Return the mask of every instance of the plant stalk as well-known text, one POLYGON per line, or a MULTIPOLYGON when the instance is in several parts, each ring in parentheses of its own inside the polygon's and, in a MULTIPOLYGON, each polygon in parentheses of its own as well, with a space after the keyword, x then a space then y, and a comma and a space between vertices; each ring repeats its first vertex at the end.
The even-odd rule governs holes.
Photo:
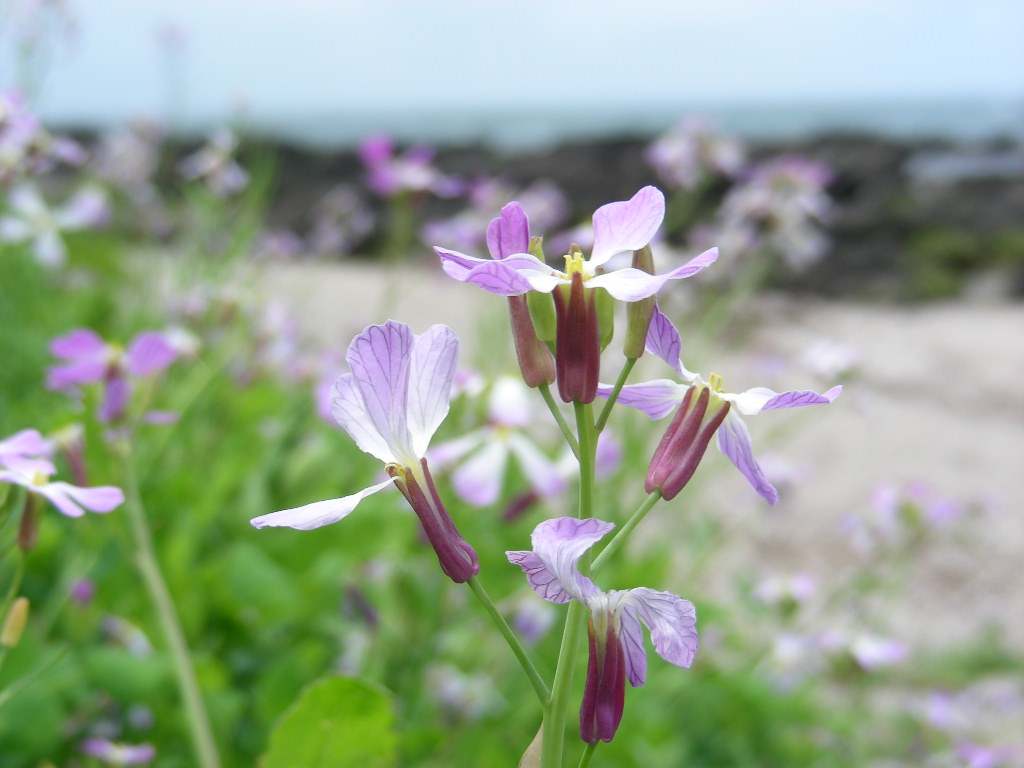
POLYGON ((603 430, 606 425, 615 404, 626 381, 637 361, 637 358, 627 358, 625 363, 607 400, 599 415, 596 425, 596 433, 599 435, 603 430))

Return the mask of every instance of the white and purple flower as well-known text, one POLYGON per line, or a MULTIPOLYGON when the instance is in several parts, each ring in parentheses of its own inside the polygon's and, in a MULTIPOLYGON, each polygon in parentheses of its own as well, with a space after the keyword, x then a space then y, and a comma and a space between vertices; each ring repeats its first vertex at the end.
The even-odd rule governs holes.
POLYGON ((420 193, 427 192, 443 198, 455 197, 463 192, 463 185, 459 180, 441 173, 433 164, 434 150, 424 146, 413 146, 401 154, 396 153, 392 140, 386 136, 374 136, 364 140, 359 149, 359 154, 367 173, 367 184, 373 192, 382 197, 390 198, 404 192, 420 193))
POLYGON ((22 183, 11 190, 7 199, 7 214, 0 217, 0 242, 18 243, 29 242, 38 262, 49 267, 59 266, 66 260, 66 249, 61 233, 91 228, 105 222, 108 212, 105 194, 95 187, 83 187, 61 206, 51 209, 35 186, 29 183, 22 183))
POLYGON ((599 208, 593 215, 594 242, 588 259, 576 251, 566 254, 564 271, 553 269, 536 257, 521 250, 519 231, 509 229, 508 236, 515 239, 517 250, 506 253, 504 248, 500 259, 483 259, 453 250, 434 246, 445 273, 458 281, 472 283, 492 293, 507 296, 521 295, 531 291, 550 293, 559 285, 572 285, 574 275, 579 275, 585 288, 604 288, 616 299, 627 302, 638 301, 655 294, 669 281, 691 277, 712 264, 717 258, 717 249, 712 248, 667 273, 656 275, 631 267, 604 272, 604 267, 613 257, 642 248, 651 242, 662 222, 665 212, 664 196, 656 187, 648 186, 638 191, 630 200, 610 203, 599 208))
MULTIPOLYGON (((771 504, 778 502, 778 492, 754 457, 751 439, 742 416, 752 416, 766 411, 831 403, 841 394, 842 386, 838 385, 821 394, 808 390, 777 392, 765 387, 756 387, 737 393, 722 392, 720 377, 712 373, 708 380, 686 369, 681 360, 681 340, 677 329, 659 308, 655 308, 647 336, 646 349, 669 364, 682 380, 658 379, 623 387, 617 402, 642 412, 652 419, 661 419, 680 406, 651 463, 647 485, 648 493, 658 487, 668 501, 690 480, 711 437, 717 433, 718 446, 760 495, 771 504)), ((608 385, 600 385, 598 394, 607 398, 613 388, 608 385)))
POLYGON ((37 430, 27 429, 0 441, 0 482, 20 486, 30 493, 46 499, 63 514, 69 517, 82 517, 86 510, 101 513, 109 512, 124 503, 124 495, 121 489, 111 486, 81 487, 61 481, 52 481, 51 477, 57 472, 50 458, 54 449, 52 442, 45 440, 37 430))
POLYGON ((107 343, 91 329, 76 329, 53 340, 50 345, 51 354, 63 361, 47 370, 47 387, 52 390, 74 392, 84 384, 103 383, 104 395, 99 414, 101 421, 117 422, 125 415, 130 399, 133 379, 153 376, 163 371, 179 357, 179 351, 165 333, 149 331, 137 334, 125 351, 118 345, 107 343))
POLYGON ((151 744, 139 744, 135 745, 116 742, 103 738, 90 738, 83 742, 80 748, 83 754, 96 759, 107 765, 116 766, 147 765, 156 757, 156 749, 151 744))
POLYGON ((350 370, 335 382, 331 413, 360 449, 384 462, 389 478, 351 495, 260 516, 250 521, 254 527, 286 527, 309 531, 339 521, 348 516, 363 499, 393 485, 401 491, 418 517, 445 573, 456 582, 465 582, 477 573, 479 565, 475 551, 460 535, 437 493, 426 459, 430 439, 447 415, 458 350, 458 338, 448 326, 436 325, 416 336, 407 325, 392 321, 370 326, 353 339, 345 356, 350 370))
POLYGON ((529 390, 518 380, 502 376, 493 385, 488 402, 488 424, 463 436, 439 445, 428 455, 436 469, 461 462, 452 475, 454 490, 467 503, 480 507, 490 506, 499 499, 510 455, 515 457, 532 490, 542 498, 560 494, 566 488, 566 480, 555 465, 522 431, 533 421, 529 390))
POLYGON ((180 173, 188 180, 199 180, 205 183, 211 192, 219 197, 230 197, 240 192, 248 185, 249 175, 234 158, 239 143, 233 132, 227 129, 221 129, 212 135, 206 145, 184 159, 179 166, 180 173))
POLYGON ((704 120, 691 117, 683 119, 650 145, 645 154, 645 159, 670 188, 693 189, 707 178, 716 176, 733 177, 739 173, 745 161, 745 153, 742 145, 734 139, 718 134, 704 120))
POLYGON ((578 570, 578 562, 588 550, 615 527, 612 523, 590 518, 561 517, 541 522, 531 534, 532 550, 506 552, 508 560, 523 570, 530 585, 539 596, 552 603, 563 604, 573 600, 583 603, 590 610, 589 633, 590 653, 586 683, 580 714, 580 733, 585 742, 611 741, 623 715, 626 678, 636 688, 646 681, 647 661, 642 624, 648 628, 655 651, 668 662, 684 668, 691 666, 698 647, 695 607, 689 602, 671 593, 644 588, 603 592, 578 570))

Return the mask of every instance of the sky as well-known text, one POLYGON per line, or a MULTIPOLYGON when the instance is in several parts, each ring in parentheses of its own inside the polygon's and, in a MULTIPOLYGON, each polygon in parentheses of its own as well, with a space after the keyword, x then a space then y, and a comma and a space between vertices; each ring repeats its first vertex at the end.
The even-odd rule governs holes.
MULTIPOLYGON (((96 124, 147 115, 185 126, 205 125, 243 115, 254 123, 277 124, 345 114, 368 128, 462 118, 475 112, 547 110, 628 115, 631 110, 710 104, 935 100, 968 97, 995 100, 1024 98, 1024 2, 1001 0, 971 2, 891 0, 722 0, 700 3, 677 0, 434 0, 427 2, 332 0, 64 0, 74 21, 74 34, 49 35, 44 65, 36 65, 33 87, 37 107, 52 120, 96 124)), ((37 0, 0 0, 0 88, 24 81, 15 56, 19 9, 37 0)))

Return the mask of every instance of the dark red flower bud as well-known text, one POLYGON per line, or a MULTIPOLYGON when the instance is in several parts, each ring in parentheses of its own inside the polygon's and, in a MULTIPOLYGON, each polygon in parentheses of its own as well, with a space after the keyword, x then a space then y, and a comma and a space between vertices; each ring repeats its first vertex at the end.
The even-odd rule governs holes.
POLYGON ((395 484, 407 500, 420 521, 424 532, 435 552, 443 572, 456 583, 464 583, 479 572, 479 560, 474 549, 461 535, 446 510, 438 494, 426 460, 421 459, 421 473, 415 473, 412 469, 398 465, 388 465, 388 474, 396 479, 395 484))
POLYGON ((609 620, 603 635, 598 637, 600 630, 596 630, 592 619, 588 624, 589 646, 588 669, 580 712, 580 735, 584 742, 591 743, 600 741, 610 742, 614 736, 623 716, 625 691, 625 655, 621 643, 614 630, 613 622, 609 620))
POLYGON ((527 296, 509 296, 508 301, 514 345, 517 359, 524 382, 531 388, 555 382, 555 366, 549 349, 537 336, 527 303, 527 296))
POLYGON ((673 419, 653 454, 645 483, 645 490, 649 493, 657 489, 665 500, 673 499, 691 479, 713 436, 728 414, 730 403, 716 398, 713 406, 709 407, 712 394, 707 386, 693 386, 688 389, 673 419))
POLYGON ((557 329, 556 346, 556 370, 560 397, 566 402, 591 403, 596 396, 600 364, 600 346, 598 316, 594 290, 584 288, 581 272, 572 272, 571 286, 560 286, 554 290, 557 329))
POLYGON ((502 519, 507 522, 512 522, 518 519, 523 515, 534 505, 539 501, 540 497, 537 492, 532 490, 523 493, 512 499, 507 506, 502 515, 502 519))

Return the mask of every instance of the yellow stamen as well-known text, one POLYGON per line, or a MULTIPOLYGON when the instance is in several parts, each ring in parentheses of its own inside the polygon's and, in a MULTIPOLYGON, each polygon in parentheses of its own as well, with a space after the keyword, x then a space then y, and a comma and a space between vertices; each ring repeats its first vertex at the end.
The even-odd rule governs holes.
POLYGON ((565 257, 565 274, 570 278, 575 273, 584 274, 584 258, 582 252, 578 250, 571 250, 565 257))
POLYGON ((712 372, 709 376, 708 384, 712 392, 715 393, 721 392, 723 387, 723 379, 720 374, 712 372))

